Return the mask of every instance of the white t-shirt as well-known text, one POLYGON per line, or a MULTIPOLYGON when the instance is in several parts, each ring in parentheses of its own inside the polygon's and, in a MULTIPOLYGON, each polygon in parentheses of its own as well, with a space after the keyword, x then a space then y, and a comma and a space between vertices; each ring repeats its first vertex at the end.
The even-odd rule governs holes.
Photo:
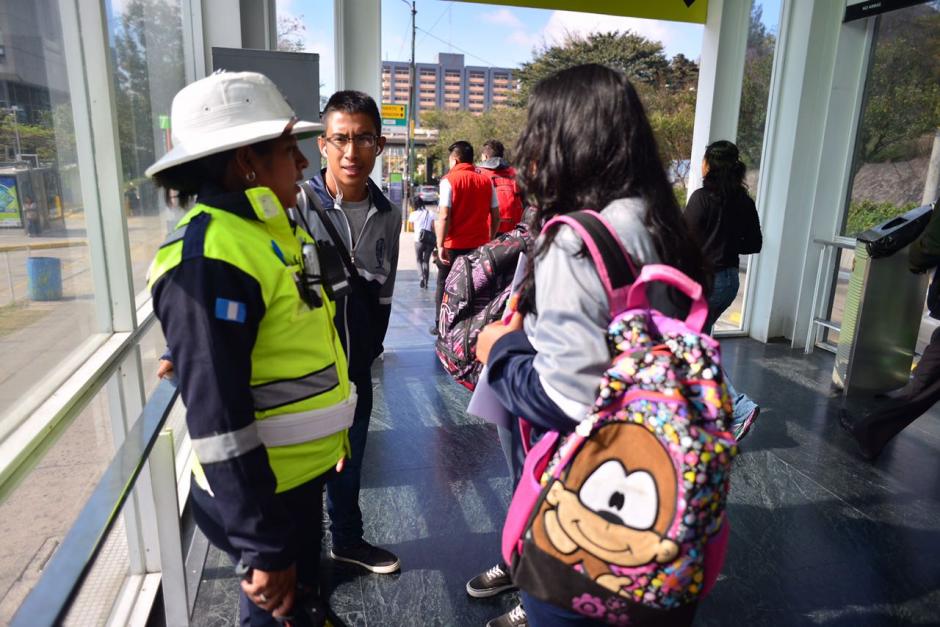
POLYGON ((437 214, 426 206, 422 208, 414 211, 408 216, 408 221, 414 225, 415 239, 420 239, 421 231, 424 230, 434 233, 434 223, 437 214))
MULTIPOLYGON (((439 188, 439 205, 445 207, 452 207, 452 186, 446 178, 440 181, 439 188)), ((497 195, 495 188, 491 186, 492 191, 490 208, 498 208, 499 205, 497 195)))

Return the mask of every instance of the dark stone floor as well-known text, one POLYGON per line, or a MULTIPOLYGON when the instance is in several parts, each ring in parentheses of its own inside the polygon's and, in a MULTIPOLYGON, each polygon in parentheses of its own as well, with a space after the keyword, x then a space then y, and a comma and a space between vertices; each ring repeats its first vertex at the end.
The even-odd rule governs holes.
MULTIPOLYGON (((933 411, 903 432, 874 465, 864 462, 838 424, 836 412, 841 400, 829 389, 832 355, 819 351, 808 357, 784 344, 763 344, 744 338, 723 341, 725 362, 738 388, 748 391, 764 407, 759 422, 744 443, 733 476, 729 512, 733 535, 723 575, 710 597, 702 602, 696 625, 940 625, 940 410, 933 411)), ((463 413, 469 394, 448 379, 436 362, 428 329, 433 317, 433 291, 418 289, 415 272, 401 272, 385 356, 375 369, 377 393, 368 443, 361 501, 365 516, 367 539, 396 551, 404 567, 397 575, 366 575, 325 560, 324 580, 331 591, 330 605, 346 624, 377 626, 417 625, 478 626, 515 605, 512 594, 489 600, 473 600, 463 591, 466 579, 491 565, 497 557, 500 529, 512 486, 492 427, 463 413)), ((198 626, 232 625, 237 622, 237 582, 228 559, 210 548, 192 620, 198 626)))

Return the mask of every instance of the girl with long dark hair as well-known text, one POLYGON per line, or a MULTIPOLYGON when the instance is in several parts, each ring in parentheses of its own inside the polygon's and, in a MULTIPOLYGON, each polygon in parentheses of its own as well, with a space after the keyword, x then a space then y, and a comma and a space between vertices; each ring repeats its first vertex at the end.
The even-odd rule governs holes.
MULTIPOLYGON (((708 295, 709 312, 705 328, 705 333, 710 333, 714 324, 733 303, 739 290, 739 255, 758 253, 762 246, 762 238, 756 206, 748 193, 745 181, 745 165, 740 159, 737 146, 730 141, 718 140, 707 146, 702 164, 703 187, 693 192, 687 204, 685 218, 689 228, 701 243, 706 260, 714 269, 714 283, 708 295)), ((727 375, 725 381, 734 399, 734 414, 732 425, 735 437, 739 440, 747 434, 759 414, 760 407, 746 395, 737 393, 727 375)))
POLYGON ((733 303, 739 288, 739 255, 758 253, 763 245, 756 205, 748 194, 745 182, 745 164, 740 160, 738 148, 731 141, 719 140, 707 146, 703 162, 703 186, 691 195, 684 213, 689 227, 702 244, 704 254, 715 270, 714 285, 708 298, 709 312, 705 331, 709 332, 722 313, 733 303))
MULTIPOLYGON (((623 73, 592 63, 563 70, 535 85, 529 100, 527 122, 516 147, 518 180, 527 201, 538 208, 536 229, 554 216, 588 208, 600 211, 614 229, 636 264, 665 263, 678 268, 698 282, 707 282, 706 263, 681 214, 658 153, 654 135, 637 92, 623 73)), ((518 312, 507 326, 499 322, 484 329, 477 342, 477 357, 488 365, 490 384, 511 415, 524 416, 538 428, 570 433, 591 409, 599 382, 611 359, 606 333, 610 320, 606 294, 590 255, 584 255, 583 244, 571 228, 563 226, 540 240, 529 265, 518 312)), ((523 607, 489 623, 495 627, 522 625, 571 625, 594 624, 590 619, 538 601, 522 592, 523 607)), ((663 289, 651 295, 655 307, 671 315, 680 315, 686 304, 663 289)), ((518 433, 514 433, 517 451, 521 451, 518 433)))

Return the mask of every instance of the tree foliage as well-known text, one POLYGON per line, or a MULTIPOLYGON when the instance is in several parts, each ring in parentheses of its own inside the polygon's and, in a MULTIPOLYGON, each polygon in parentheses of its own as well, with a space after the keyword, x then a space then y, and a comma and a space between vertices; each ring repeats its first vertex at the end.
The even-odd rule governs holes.
MULTIPOLYGON (((588 63, 597 63, 623 71, 634 83, 652 85, 667 83, 670 70, 670 64, 664 53, 662 44, 628 31, 622 32, 592 33, 586 36, 568 34, 562 44, 546 45, 536 53, 534 60, 524 63, 515 74, 521 85, 513 102, 518 106, 525 106, 532 87, 541 80, 561 70, 577 65, 588 63)), ((688 69, 684 63, 683 69, 688 69)))
POLYGON ((750 16, 738 126, 737 143, 743 162, 751 169, 759 168, 761 155, 770 87, 770 83, 776 38, 774 34, 766 28, 762 20, 762 8, 758 3, 754 3, 750 16))
POLYGON ((438 142, 428 147, 427 155, 446 163, 446 156, 447 147, 459 140, 469 141, 478 154, 487 139, 498 139, 511 151, 525 122, 526 114, 522 109, 510 107, 498 107, 479 115, 464 111, 447 111, 439 110, 421 112, 421 127, 437 129, 439 133, 438 142))
POLYGON ((866 87, 866 101, 858 143, 858 163, 912 159, 919 151, 918 140, 940 126, 940 20, 940 11, 933 5, 925 5, 881 16, 866 87))
POLYGON ((306 26, 303 21, 303 16, 279 15, 277 21, 277 50, 292 52, 300 52, 305 50, 304 34, 306 33, 306 26))
POLYGON ((524 105, 533 86, 540 80, 562 69, 585 63, 598 63, 624 71, 637 88, 644 102, 659 143, 661 157, 674 179, 684 178, 687 173, 694 120, 695 101, 699 70, 697 64, 679 53, 670 60, 666 57, 661 44, 630 32, 591 33, 585 37, 569 35, 563 44, 543 47, 532 61, 525 63, 515 76, 520 80, 520 91, 513 102, 514 107, 496 108, 482 115, 459 111, 435 111, 422 113, 422 126, 439 130, 439 141, 429 149, 429 155, 444 160, 446 147, 458 140, 467 140, 478 150, 486 139, 497 138, 511 150, 525 121, 524 105))
POLYGON ((130 0, 118 19, 112 51, 115 61, 115 72, 118 127, 124 181, 128 182, 143 177, 144 170, 163 152, 163 133, 158 124, 158 115, 169 115, 173 96, 185 84, 182 36, 182 25, 179 4, 153 0, 130 0))

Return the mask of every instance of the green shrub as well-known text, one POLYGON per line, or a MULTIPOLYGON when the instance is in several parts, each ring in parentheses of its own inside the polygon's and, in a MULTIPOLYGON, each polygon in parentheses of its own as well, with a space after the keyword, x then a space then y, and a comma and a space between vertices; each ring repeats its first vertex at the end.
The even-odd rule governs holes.
POLYGON ((912 202, 901 205, 897 205, 891 202, 877 202, 869 200, 853 201, 850 205, 846 221, 845 232, 847 236, 854 237, 880 223, 900 215, 914 208, 919 205, 912 202))
POLYGON ((687 199, 687 188, 682 185, 678 185, 673 187, 674 194, 677 202, 680 208, 680 210, 684 211, 686 205, 687 199))

